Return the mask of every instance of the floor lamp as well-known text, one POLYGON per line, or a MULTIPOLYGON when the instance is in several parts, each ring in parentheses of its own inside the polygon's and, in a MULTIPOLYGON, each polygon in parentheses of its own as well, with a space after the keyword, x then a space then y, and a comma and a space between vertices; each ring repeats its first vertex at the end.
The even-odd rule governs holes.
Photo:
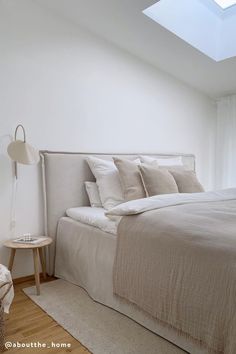
POLYGON ((8 146, 7 150, 8 154, 14 163, 14 176, 15 176, 13 188, 12 199, 11 223, 12 234, 14 234, 15 226, 15 204, 17 189, 18 172, 17 165, 18 163, 26 165, 30 165, 37 164, 40 159, 39 151, 26 142, 26 133, 24 128, 21 124, 16 127, 15 132, 14 139, 8 146), (17 134, 19 129, 22 129, 23 135, 23 140, 17 139, 17 134))

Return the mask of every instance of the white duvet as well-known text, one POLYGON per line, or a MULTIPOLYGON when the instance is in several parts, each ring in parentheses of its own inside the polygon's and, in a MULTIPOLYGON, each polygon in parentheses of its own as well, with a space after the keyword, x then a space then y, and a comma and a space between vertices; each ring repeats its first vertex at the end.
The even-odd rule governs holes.
POLYGON ((236 199, 236 188, 227 189, 216 191, 196 193, 182 193, 159 195, 155 196, 141 199, 133 200, 119 205, 105 212, 106 215, 111 219, 122 216, 139 214, 148 211, 175 205, 186 204, 215 201, 219 200, 219 201, 232 199, 236 199))
POLYGON ((98 228, 103 231, 116 235, 119 222, 122 216, 139 214, 147 211, 175 205, 207 202, 219 200, 219 201, 232 199, 236 199, 236 188, 217 191, 198 193, 183 193, 160 195, 147 198, 139 199, 120 204, 113 208, 107 211, 103 208, 91 207, 83 207, 69 208, 66 212, 67 215, 73 219, 82 223, 98 228))
POLYGON ((104 209, 100 207, 77 207, 75 208, 71 208, 67 209, 66 214, 71 218, 82 223, 98 228, 103 231, 106 232, 117 235, 117 229, 118 221, 114 221, 108 218, 105 214, 105 209, 104 209))

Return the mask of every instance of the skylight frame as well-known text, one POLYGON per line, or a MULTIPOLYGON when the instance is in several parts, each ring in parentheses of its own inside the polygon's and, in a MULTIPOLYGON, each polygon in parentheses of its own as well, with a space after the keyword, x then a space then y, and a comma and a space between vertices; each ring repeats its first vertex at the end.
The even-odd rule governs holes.
POLYGON ((231 58, 236 57, 236 5, 234 0, 234 4, 230 3, 230 8, 223 9, 217 4, 216 0, 187 0, 180 0, 176 1, 170 0, 156 0, 158 1, 142 11, 143 13, 159 25, 175 35, 197 50, 201 52, 213 60, 219 62, 231 58), (183 19, 188 19, 188 21, 183 21, 183 19))
POLYGON ((236 0, 214 0, 214 1, 221 9, 226 10, 236 5, 236 0))

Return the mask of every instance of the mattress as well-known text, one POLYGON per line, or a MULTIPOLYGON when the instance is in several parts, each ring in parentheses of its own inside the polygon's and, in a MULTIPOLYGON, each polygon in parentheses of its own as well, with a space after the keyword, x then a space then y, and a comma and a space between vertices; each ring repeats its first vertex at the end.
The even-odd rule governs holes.
POLYGON ((105 209, 100 207, 92 207, 86 206, 88 207, 81 207, 71 208, 67 209, 66 214, 72 219, 91 226, 96 227, 101 230, 115 235, 117 234, 117 228, 118 222, 110 219, 105 215, 105 209))
POLYGON ((62 217, 59 221, 58 225, 56 249, 55 270, 55 276, 61 278, 84 288, 93 299, 98 302, 112 308, 129 317, 153 332, 167 339, 192 354, 207 354, 204 349, 197 347, 196 344, 186 339, 186 337, 179 335, 173 330, 164 326, 149 315, 134 305, 118 297, 113 294, 113 267, 116 250, 116 235, 102 231, 96 227, 92 226, 76 221, 69 217, 62 217))

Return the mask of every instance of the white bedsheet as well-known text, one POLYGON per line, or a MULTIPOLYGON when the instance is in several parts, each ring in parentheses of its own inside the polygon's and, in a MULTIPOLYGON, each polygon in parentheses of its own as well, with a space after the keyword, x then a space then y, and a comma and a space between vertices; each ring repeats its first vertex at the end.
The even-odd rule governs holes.
POLYGON ((67 209, 66 213, 67 215, 68 216, 74 220, 79 221, 82 223, 96 227, 105 232, 107 232, 116 235, 117 231, 118 221, 114 221, 108 218, 105 214, 105 209, 104 209, 100 207, 77 207, 75 208, 71 208, 67 209))

